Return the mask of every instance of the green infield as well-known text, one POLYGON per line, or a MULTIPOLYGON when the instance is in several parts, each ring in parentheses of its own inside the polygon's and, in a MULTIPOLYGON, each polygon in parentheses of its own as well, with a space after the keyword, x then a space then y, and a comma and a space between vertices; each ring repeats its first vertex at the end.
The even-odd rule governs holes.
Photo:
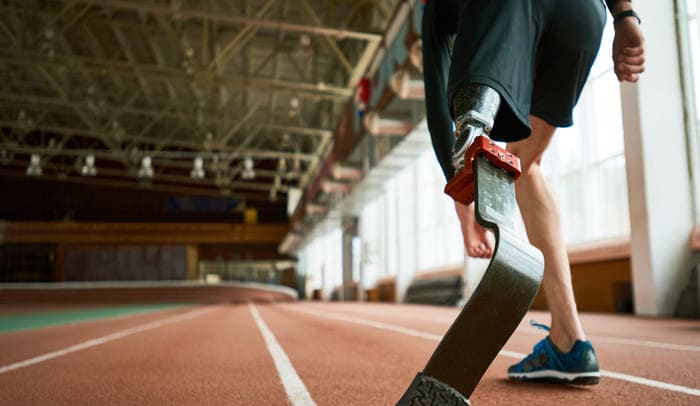
POLYGON ((26 313, 0 316, 0 333, 4 333, 58 325, 83 322, 88 321, 126 316, 150 312, 167 310, 179 307, 188 306, 192 304, 150 304, 146 305, 131 305, 74 310, 49 311, 32 313, 26 313))

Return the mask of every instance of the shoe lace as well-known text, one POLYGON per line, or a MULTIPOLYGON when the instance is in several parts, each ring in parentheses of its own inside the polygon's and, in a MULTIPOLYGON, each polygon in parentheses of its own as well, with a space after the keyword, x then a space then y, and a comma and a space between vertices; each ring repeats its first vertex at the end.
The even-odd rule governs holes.
POLYGON ((530 325, 538 328, 539 329, 549 332, 551 330, 549 326, 539 323, 533 320, 531 320, 530 323, 530 325))
MULTIPOLYGON (((547 353, 546 347, 546 340, 544 339, 536 343, 533 349, 533 351, 529 358, 533 358, 535 359, 539 357, 543 353, 547 353)), ((550 331, 550 327, 546 325, 537 322, 531 319, 530 325, 542 330, 549 332, 550 331)))

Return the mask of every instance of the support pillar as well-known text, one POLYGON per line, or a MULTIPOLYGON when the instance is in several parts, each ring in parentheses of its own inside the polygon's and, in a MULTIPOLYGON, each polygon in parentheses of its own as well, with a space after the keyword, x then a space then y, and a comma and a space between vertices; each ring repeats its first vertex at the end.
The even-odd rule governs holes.
POLYGON ((198 246, 191 244, 186 246, 187 258, 187 280, 196 280, 198 277, 198 246))
POLYGON ((674 2, 660 2, 656 0, 640 0, 634 5, 641 16, 645 16, 643 28, 646 40, 646 70, 638 84, 623 84, 621 89, 631 230, 631 258, 635 312, 640 315, 660 316, 673 314, 681 291, 687 283, 690 270, 690 248, 688 242, 693 226, 692 191, 689 170, 689 157, 679 60, 679 48, 668 45, 676 43, 674 2))
POLYGON ((344 219, 342 223, 342 268, 342 280, 341 301, 356 301, 359 299, 358 294, 358 284, 353 278, 353 257, 359 253, 354 253, 353 245, 353 241, 358 235, 358 219, 354 217, 352 218, 344 219))

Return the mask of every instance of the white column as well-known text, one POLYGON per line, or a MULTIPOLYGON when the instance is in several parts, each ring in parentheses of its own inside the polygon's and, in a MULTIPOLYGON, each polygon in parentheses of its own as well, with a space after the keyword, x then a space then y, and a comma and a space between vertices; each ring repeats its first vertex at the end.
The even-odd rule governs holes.
POLYGON ((414 279, 417 269, 417 260, 416 256, 417 248, 416 224, 417 220, 416 207, 417 194, 420 193, 416 185, 416 173, 415 164, 413 164, 411 170, 410 177, 401 179, 402 183, 399 183, 398 188, 399 198, 397 201, 396 209, 398 213, 397 233, 399 246, 398 250, 400 254, 398 259, 399 263, 397 278, 397 289, 396 302, 403 302, 405 298, 407 291, 414 279))
POLYGON ((358 221, 356 217, 345 218, 342 223, 342 278, 341 301, 357 300, 355 292, 358 290, 354 286, 353 273, 354 257, 360 253, 354 251, 353 241, 358 235, 358 221))
POLYGON ((630 211, 633 290, 636 313, 642 315, 672 315, 681 291, 687 283, 690 269, 690 249, 688 241, 693 225, 692 195, 686 132, 681 78, 679 72, 679 50, 677 44, 673 1, 638 0, 634 4, 643 21, 642 26, 646 39, 647 70, 638 84, 623 84, 621 92, 625 134, 625 147, 630 211))

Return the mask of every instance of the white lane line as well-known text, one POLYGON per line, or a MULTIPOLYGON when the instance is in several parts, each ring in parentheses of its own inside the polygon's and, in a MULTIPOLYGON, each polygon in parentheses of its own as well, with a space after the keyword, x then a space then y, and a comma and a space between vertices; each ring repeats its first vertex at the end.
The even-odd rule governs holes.
MULTIPOLYGON (((588 335, 588 339, 594 342, 598 341, 616 344, 640 346, 649 348, 691 352, 700 352, 699 346, 677 344, 648 340, 642 340, 616 337, 593 335, 588 335)), ((400 319, 432 323, 448 326, 452 323, 457 316, 446 318, 440 317, 433 318, 416 316, 408 316, 401 314, 391 314, 390 317, 400 319)), ((527 334, 545 336, 548 334, 530 329, 529 326, 520 326, 516 332, 527 334)), ((361 311, 349 309, 342 309, 342 311, 350 312, 359 316, 366 317, 371 315, 361 311)))
MULTIPOLYGON (((615 344, 630 345, 659 349, 693 352, 700 352, 700 347, 696 346, 667 343, 647 340, 641 340, 615 337, 592 335, 588 335, 587 339, 591 340, 595 343, 596 341, 607 342, 615 344)), ((534 335, 546 336, 548 334, 537 331, 518 330, 523 333, 534 335)))
POLYGON ((0 367, 0 374, 37 364, 56 358, 97 346, 138 333, 164 326, 170 324, 199 316, 199 315, 212 309, 199 309, 185 313, 167 317, 120 331, 104 336, 86 341, 66 348, 21 361, 15 363, 0 367))
POLYGON ((443 336, 423 332, 399 326, 384 323, 376 321, 373 321, 346 316, 342 316, 321 311, 316 309, 312 310, 307 308, 300 308, 297 306, 293 306, 294 310, 330 319, 348 322, 367 326, 379 329, 397 332, 403 334, 435 341, 439 341, 443 336))
POLYGON ((249 303, 250 311, 258 327, 262 334, 268 350, 272 357, 280 378, 287 394, 288 398, 293 406, 316 406, 303 382, 297 373, 286 354, 277 341, 274 335, 268 327, 253 304, 249 303))
MULTIPOLYGON (((443 336, 426 333, 416 330, 380 322, 366 320, 343 316, 339 316, 316 310, 304 309, 297 306, 289 306, 294 310, 329 319, 336 320, 363 325, 383 330, 391 331, 439 342, 443 336)), ((660 389, 696 396, 700 396, 700 389, 692 388, 654 380, 606 370, 601 370, 601 376, 660 389)), ((525 354, 504 350, 500 350, 499 355, 520 360, 528 354, 525 354)))
MULTIPOLYGON (((452 317, 446 318, 442 315, 437 317, 433 317, 410 315, 400 314, 396 313, 392 313, 388 314, 389 317, 397 319, 401 319, 431 323, 449 326, 452 321, 457 317, 458 313, 457 311, 452 317)), ((358 316, 370 316, 373 314, 372 311, 366 312, 361 310, 357 310, 345 308, 340 310, 342 312, 348 312, 358 316)))
POLYGON ((673 344, 653 341, 641 340, 602 336, 597 336, 593 335, 588 337, 591 341, 604 341, 617 344, 631 345, 654 348, 657 349, 663 349, 694 352, 700 352, 700 347, 694 346, 673 344))

